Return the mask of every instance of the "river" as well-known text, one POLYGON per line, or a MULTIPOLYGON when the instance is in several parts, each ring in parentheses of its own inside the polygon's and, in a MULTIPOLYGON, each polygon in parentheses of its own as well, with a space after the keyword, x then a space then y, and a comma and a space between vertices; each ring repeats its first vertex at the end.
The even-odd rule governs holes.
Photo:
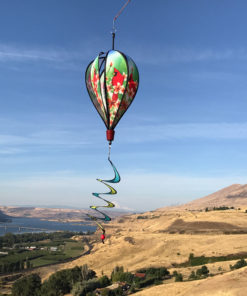
POLYGON ((93 231, 97 230, 95 226, 88 225, 84 223, 66 222, 57 222, 53 221, 41 220, 37 218, 27 218, 24 217, 20 218, 11 218, 11 222, 1 222, 0 225, 0 236, 3 236, 5 233, 10 232, 16 234, 31 232, 31 233, 38 232, 47 232, 62 231, 85 232, 89 231, 93 231))

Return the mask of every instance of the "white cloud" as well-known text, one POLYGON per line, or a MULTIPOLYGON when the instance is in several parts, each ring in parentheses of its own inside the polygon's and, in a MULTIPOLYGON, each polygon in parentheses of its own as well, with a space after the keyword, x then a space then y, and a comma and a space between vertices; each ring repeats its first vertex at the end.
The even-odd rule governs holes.
POLYGON ((90 143, 90 142, 86 140, 82 140, 78 131, 78 133, 73 131, 63 130, 42 130, 33 133, 22 136, 0 134, 0 145, 18 146, 23 145, 67 145, 72 146, 85 145, 90 143))
MULTIPOLYGON (((243 48, 234 49, 232 48, 217 50, 209 48, 204 49, 186 48, 179 48, 175 47, 173 48, 149 46, 136 45, 132 50, 129 46, 128 51, 138 64, 157 65, 171 63, 184 63, 210 61, 221 61, 233 59, 236 60, 247 60, 247 49, 243 48)), ((67 63, 74 61, 90 61, 93 57, 97 55, 101 48, 104 50, 105 45, 103 40, 94 39, 96 40, 89 40, 82 45, 78 45, 76 49, 71 49, 52 47, 26 47, 21 45, 5 44, 0 44, 0 62, 6 62, 10 61, 21 62, 26 62, 30 61, 32 62, 43 61, 61 64, 66 62, 67 63), (98 44, 103 44, 100 48, 98 44)))
POLYGON ((4 45, 0 44, 0 61, 26 61, 30 60, 35 61, 39 60, 52 61, 62 61, 67 59, 69 58, 69 54, 64 51, 60 50, 44 49, 40 49, 22 48, 15 46, 4 45))
POLYGON ((167 64, 172 63, 183 63, 196 62, 213 61, 236 60, 247 60, 247 49, 227 49, 217 50, 208 48, 208 49, 181 48, 177 48, 157 47, 148 47, 144 46, 136 49, 135 47, 132 51, 134 60, 138 63, 153 65, 167 64))
POLYGON ((28 142, 28 138, 23 136, 22 138, 22 136, 18 136, 9 134, 0 134, 0 145, 17 145, 21 144, 26 143, 28 142))
POLYGON ((19 44, 8 44, 0 43, 0 62, 29 62, 44 62, 55 63, 57 67, 63 68, 65 64, 73 69, 73 66, 78 65, 78 62, 90 62, 100 51, 104 50, 105 39, 97 38, 92 38, 89 40, 84 40, 82 44, 78 44, 77 47, 72 49, 68 47, 67 48, 54 46, 55 47, 40 46, 36 47, 32 46, 27 46, 19 44), (99 48, 99 44, 101 45, 99 48))
MULTIPOLYGON (((117 208, 123 209, 150 210, 168 205, 184 203, 194 199, 202 197, 234 183, 245 184, 247 176, 205 177, 170 175, 162 173, 160 174, 128 174, 122 175, 122 181, 114 186, 117 190, 119 194, 112 196, 106 196, 114 203, 116 203, 117 208)), ((69 206, 86 208, 93 204, 98 205, 104 205, 104 203, 91 195, 92 192, 108 192, 107 188, 103 185, 95 180, 94 177, 76 174, 72 172, 53 172, 55 173, 42 174, 31 177, 8 180, 0 180, 0 186, 1 204, 8 205, 14 205, 26 204, 35 205, 39 204, 69 206)))
POLYGON ((244 140, 247 139, 247 122, 242 123, 193 123, 171 124, 142 124, 136 125, 131 127, 131 134, 128 129, 121 128, 122 136, 120 139, 124 137, 124 141, 128 140, 132 142, 142 142, 171 140, 176 139, 176 140, 183 139, 204 139, 223 140, 240 139, 244 140), (125 140, 125 134, 128 135, 125 140))
MULTIPOLYGON (((63 68, 65 64, 73 69, 73 62, 82 62, 87 61, 89 62, 92 58, 92 52, 90 49, 90 44, 85 44, 84 48, 79 48, 75 50, 54 47, 54 48, 48 47, 50 48, 44 47, 26 47, 18 45, 12 45, 0 44, 0 62, 46 62, 56 64, 57 67, 63 68)), ((94 54, 97 55, 97 49, 94 54)))
MULTIPOLYGON (((155 123, 147 122, 141 123, 141 120, 139 123, 131 125, 131 133, 130 128, 120 127, 118 129, 119 138, 117 142, 125 141, 134 143, 168 141, 172 140, 195 139, 220 140, 247 140, 247 123, 191 123, 171 124, 155 123)), ((20 152, 20 146, 51 146, 64 145, 71 147, 94 144, 103 139, 102 130, 97 131, 94 128, 89 137, 87 130, 83 132, 83 138, 81 129, 73 126, 66 130, 64 129, 52 128, 43 130, 27 131, 24 135, 20 136, 13 134, 0 134, 0 144, 2 147, 0 154, 8 154, 20 152), (93 142, 89 141, 88 138, 93 139, 93 142)))
POLYGON ((5 148, 1 147, 0 150, 0 155, 9 155, 18 154, 26 152, 26 150, 18 148, 6 147, 5 148))

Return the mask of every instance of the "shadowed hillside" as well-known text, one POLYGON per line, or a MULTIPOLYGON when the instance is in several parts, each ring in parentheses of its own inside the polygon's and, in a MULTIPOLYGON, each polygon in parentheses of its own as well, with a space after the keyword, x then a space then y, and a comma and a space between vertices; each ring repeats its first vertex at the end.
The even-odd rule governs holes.
POLYGON ((222 222, 205 221, 185 222, 185 221, 181 219, 176 219, 166 230, 166 232, 173 233, 188 233, 193 234, 208 233, 226 233, 224 234, 231 233, 246 233, 247 235, 247 227, 245 228, 239 227, 230 223, 222 222))

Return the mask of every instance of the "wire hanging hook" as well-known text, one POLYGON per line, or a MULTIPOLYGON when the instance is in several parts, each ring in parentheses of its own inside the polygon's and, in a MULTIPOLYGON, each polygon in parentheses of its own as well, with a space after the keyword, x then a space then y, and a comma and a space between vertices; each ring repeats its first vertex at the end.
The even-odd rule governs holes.
POLYGON ((115 22, 122 12, 124 10, 131 0, 127 0, 127 1, 115 16, 113 19, 113 23, 112 32, 111 31, 112 35, 112 49, 114 49, 115 34, 116 32, 115 22))

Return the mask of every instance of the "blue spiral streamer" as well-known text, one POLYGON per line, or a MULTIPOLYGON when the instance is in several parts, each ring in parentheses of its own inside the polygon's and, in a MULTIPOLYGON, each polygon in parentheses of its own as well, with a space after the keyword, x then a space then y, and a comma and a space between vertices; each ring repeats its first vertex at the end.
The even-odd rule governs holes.
POLYGON ((104 235, 105 231, 105 230, 103 226, 98 220, 105 221, 111 221, 111 218, 103 212, 97 209, 100 208, 111 208, 115 207, 114 203, 111 202, 107 200, 100 196, 101 195, 113 195, 117 194, 117 192, 113 187, 106 183, 116 183, 120 182, 121 179, 119 174, 116 168, 110 159, 110 157, 108 157, 108 161, 109 161, 113 169, 115 175, 113 179, 109 180, 95 179, 98 181, 102 183, 108 187, 110 191, 105 193, 92 193, 92 195, 106 202, 108 204, 104 206, 93 206, 95 205, 90 206, 90 208, 101 214, 104 217, 91 216, 93 215, 87 214, 98 226, 103 232, 104 235))

